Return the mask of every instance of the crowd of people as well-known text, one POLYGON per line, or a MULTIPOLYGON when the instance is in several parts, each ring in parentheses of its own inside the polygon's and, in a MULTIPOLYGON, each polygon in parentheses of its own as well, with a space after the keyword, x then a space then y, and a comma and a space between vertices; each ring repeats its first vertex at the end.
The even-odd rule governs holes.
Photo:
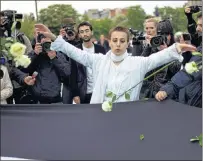
MULTIPOLYGON (((112 99, 106 94, 110 92, 118 96, 116 102, 134 101, 147 98, 154 98, 159 101, 169 98, 182 103, 197 107, 202 107, 202 71, 200 70, 191 74, 187 73, 185 69, 186 64, 193 61, 201 61, 201 55, 193 55, 192 52, 197 51, 202 53, 202 11, 197 14, 197 23, 193 18, 189 7, 186 7, 184 12, 188 20, 187 33, 181 31, 174 33, 173 27, 169 19, 159 21, 154 17, 147 18, 143 25, 145 33, 142 37, 135 34, 132 36, 127 28, 120 26, 116 26, 110 30, 107 38, 103 35, 100 36, 100 40, 96 41, 93 35, 94 27, 88 22, 81 22, 77 26, 72 18, 64 18, 59 34, 55 35, 43 24, 35 24, 35 28, 34 39, 30 43, 26 43, 27 49, 26 53, 31 60, 30 65, 26 68, 13 66, 11 62, 1 65, 3 73, 1 80, 1 104, 73 104, 71 103, 79 104, 100 103, 112 99), (168 63, 173 61, 173 63, 148 79, 143 79, 160 69, 168 63), (128 91, 130 97, 127 101, 125 95, 122 94, 128 91)), ((4 20, 2 15, 1 24, 4 20)))

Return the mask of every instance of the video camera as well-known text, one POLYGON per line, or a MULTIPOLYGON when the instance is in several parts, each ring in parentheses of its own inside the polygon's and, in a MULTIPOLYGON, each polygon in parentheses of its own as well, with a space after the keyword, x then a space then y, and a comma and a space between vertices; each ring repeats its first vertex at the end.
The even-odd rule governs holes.
POLYGON ((163 44, 167 43, 167 38, 166 34, 162 33, 159 31, 157 34, 157 36, 153 37, 150 42, 151 46, 154 47, 159 47, 161 45, 165 45, 163 44))
POLYGON ((182 34, 184 41, 191 41, 191 35, 188 33, 184 33, 182 34))
POLYGON ((21 19, 24 17, 22 16, 24 15, 20 14, 15 13, 18 11, 12 10, 4 10, 6 11, 2 11, 0 12, 1 22, 0 26, 1 34, 0 36, 2 37, 5 31, 9 32, 8 33, 8 35, 6 36, 11 37, 11 29, 14 21, 18 22, 16 23, 18 26, 22 26, 21 25, 19 21, 16 21, 16 19, 21 19))
POLYGON ((41 43, 41 41, 43 38, 47 38, 43 35, 44 34, 38 33, 37 40, 37 42, 41 44, 42 48, 42 52, 44 53, 48 53, 47 52, 52 50, 50 50, 51 42, 45 42, 41 43))
POLYGON ((202 6, 190 6, 189 8, 191 9, 190 12, 191 13, 196 13, 202 10, 202 6))
POLYGON ((65 29, 66 32, 68 36, 73 36, 75 33, 74 26, 70 24, 71 25, 63 25, 62 28, 65 29))
POLYGON ((133 37, 132 43, 133 45, 140 44, 140 41, 142 41, 146 39, 143 32, 141 31, 135 30, 131 28, 129 28, 130 33, 134 36, 133 37))

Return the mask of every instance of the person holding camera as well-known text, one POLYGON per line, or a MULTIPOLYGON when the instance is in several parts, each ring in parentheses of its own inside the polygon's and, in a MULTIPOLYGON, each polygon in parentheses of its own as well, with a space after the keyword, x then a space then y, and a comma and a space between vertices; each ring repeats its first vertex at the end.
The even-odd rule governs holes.
MULTIPOLYGON (((69 77, 64 81, 62 91, 62 98, 63 104, 72 104, 73 102, 77 104, 80 104, 80 97, 77 81, 79 76, 77 75, 79 74, 78 63, 72 59, 65 55, 66 59, 70 64, 71 68, 71 73, 69 77)), ((79 41, 77 33, 75 28, 75 24, 76 24, 72 18, 64 18, 62 22, 62 27, 60 30, 60 34, 66 42, 68 42, 73 45, 76 46, 80 44, 81 42, 79 41)))
MULTIPOLYGON (((150 45, 143 50, 142 56, 146 57, 154 53, 162 50, 169 47, 170 46, 174 43, 174 39, 173 28, 171 23, 167 18, 166 20, 160 21, 157 26, 157 34, 156 36, 151 38, 149 43, 150 45)), ((141 99, 142 97, 147 98, 154 98, 156 93, 158 92, 161 86, 162 86, 170 80, 181 68, 181 63, 177 61, 176 62, 172 64, 168 67, 149 79, 143 82, 143 85, 141 91, 141 99)), ((145 77, 146 77, 159 69, 165 65, 164 63, 164 65, 153 70, 147 73, 145 77)))
POLYGON ((38 29, 34 29, 36 30, 35 34, 36 42, 34 50, 28 54, 31 59, 31 63, 28 67, 29 73, 31 75, 37 71, 38 75, 34 75, 35 80, 36 79, 35 83, 32 87, 31 85, 30 91, 36 101, 41 104, 45 104, 60 103, 62 102, 61 93, 61 84, 70 74, 70 66, 69 62, 67 62, 65 57, 62 53, 54 51, 50 49, 51 40, 50 38, 46 38, 43 34, 38 33, 38 29))
POLYGON ((6 99, 10 97, 13 93, 13 88, 9 75, 8 71, 6 66, 2 65, 0 65, 0 78, 1 82, 0 86, 1 85, 0 87, 1 91, 0 100, 0 104, 7 104, 7 103, 6 99))
POLYGON ((191 7, 186 6, 184 11, 188 21, 187 28, 188 28, 188 32, 190 33, 192 38, 191 43, 197 47, 201 45, 202 41, 202 12, 200 11, 202 7, 203 6, 189 6, 191 7), (197 24, 196 22, 193 18, 193 16, 191 16, 195 13, 199 13, 197 15, 197 24))
MULTIPOLYGON (((16 38, 17 41, 25 45, 26 47, 25 55, 26 54, 27 55, 32 49, 30 41, 26 35, 24 33, 20 32, 21 25, 20 21, 16 21, 16 19, 22 19, 23 17, 23 15, 21 14, 17 14, 16 11, 12 10, 5 10, 0 12, 0 19, 1 17, 0 26, 0 37, 2 38, 4 37, 5 38, 9 37, 16 38), (13 26, 15 30, 13 32, 11 29, 13 26)), ((28 77, 25 70, 20 67, 16 68, 12 60, 6 61, 6 58, 4 62, 4 63, 7 67, 9 72, 10 77, 13 87, 13 95, 7 99, 7 103, 11 104, 15 103, 16 104, 23 104, 29 102, 28 99, 24 103, 21 98, 26 92, 27 94, 27 88, 26 90, 27 85, 33 84, 32 83, 33 81, 28 77), (25 79, 26 81, 23 80, 25 79)), ((32 102, 31 99, 30 102, 32 102)))
MULTIPOLYGON (((152 52, 151 49, 152 51, 152 49, 150 44, 151 38, 157 35, 157 30, 158 20, 155 18, 149 18, 145 20, 144 25, 143 23, 144 29, 146 34, 144 36, 142 32, 134 31, 131 29, 130 28, 130 32, 134 35, 132 43, 133 45, 132 54, 133 56, 137 56, 146 55, 152 52)), ((158 51, 153 51, 153 52, 157 52, 158 51)))
MULTIPOLYGON (((182 44, 191 44, 191 35, 188 33, 180 32, 176 32, 178 33, 175 33, 174 37, 174 41, 182 44)), ((187 51, 187 52, 182 53, 183 59, 184 57, 182 64, 182 69, 185 65, 185 64, 189 62, 192 56, 192 53, 187 51)))
MULTIPOLYGON (((106 51, 104 47, 98 44, 96 44, 92 43, 91 39, 93 35, 93 29, 92 25, 88 22, 84 21, 79 24, 77 28, 78 32, 78 34, 83 43, 76 46, 77 47, 82 50, 89 52, 91 54, 98 54, 100 53, 105 55, 106 53, 106 51)), ((92 69, 84 66, 78 63, 78 68, 80 73, 78 78, 78 83, 80 94, 81 103, 89 104, 90 102, 93 90, 93 82, 92 69)))

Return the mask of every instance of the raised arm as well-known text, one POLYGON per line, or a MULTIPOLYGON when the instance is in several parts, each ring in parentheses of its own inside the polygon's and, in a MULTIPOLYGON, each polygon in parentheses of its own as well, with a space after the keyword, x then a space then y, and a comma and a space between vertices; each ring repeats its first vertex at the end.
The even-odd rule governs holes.
POLYGON ((103 54, 92 54, 77 48, 64 40, 62 37, 63 36, 58 36, 58 37, 51 45, 51 49, 56 51, 60 51, 65 54, 69 57, 73 59, 79 63, 87 67, 92 67, 94 61, 98 61, 102 59, 100 58, 104 56, 103 54))
POLYGON ((177 43, 163 50, 153 54, 148 57, 144 57, 142 58, 143 64, 143 69, 146 73, 150 71, 155 68, 168 63, 175 60, 180 60, 178 61, 182 62, 183 58, 181 54, 184 51, 193 51, 197 48, 191 45, 185 44, 179 44, 177 43))

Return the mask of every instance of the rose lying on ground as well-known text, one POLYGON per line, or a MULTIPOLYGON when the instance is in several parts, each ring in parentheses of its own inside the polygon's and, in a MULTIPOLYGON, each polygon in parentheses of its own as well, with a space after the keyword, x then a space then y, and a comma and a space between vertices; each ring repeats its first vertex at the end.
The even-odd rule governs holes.
POLYGON ((108 112, 112 111, 112 104, 110 102, 106 101, 102 104, 102 110, 106 112, 108 112))
POLYGON ((199 71, 198 66, 193 60, 192 62, 188 63, 185 65, 185 69, 188 74, 192 74, 194 72, 198 72, 199 71))

